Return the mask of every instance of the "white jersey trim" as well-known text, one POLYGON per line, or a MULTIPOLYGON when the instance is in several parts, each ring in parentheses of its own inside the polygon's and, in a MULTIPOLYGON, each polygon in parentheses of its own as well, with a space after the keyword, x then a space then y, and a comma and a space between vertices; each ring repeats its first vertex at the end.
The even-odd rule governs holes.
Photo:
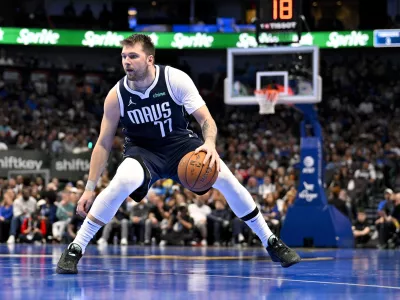
POLYGON ((128 92, 129 92, 138 96, 142 99, 150 98, 149 97, 149 95, 158 82, 160 72, 159 67, 158 65, 155 65, 156 71, 156 76, 151 86, 148 87, 144 94, 141 93, 137 91, 131 89, 128 85, 128 80, 126 75, 124 78, 124 86, 128 92))
POLYGON ((120 112, 121 117, 124 117, 124 105, 121 94, 120 93, 120 82, 117 82, 116 86, 118 102, 119 102, 120 112))
POLYGON ((191 78, 184 72, 178 69, 169 66, 167 71, 166 69, 166 74, 168 74, 168 78, 166 78, 167 87, 171 97, 178 105, 183 105, 185 108, 188 114, 191 114, 198 109, 204 105, 205 103, 198 91, 198 90, 191 78))
POLYGON ((165 69, 165 81, 167 86, 168 92, 170 96, 177 105, 181 106, 183 105, 181 101, 180 103, 179 101, 175 96, 171 88, 171 86, 169 78, 169 71, 171 67, 170 66, 166 66, 165 69))

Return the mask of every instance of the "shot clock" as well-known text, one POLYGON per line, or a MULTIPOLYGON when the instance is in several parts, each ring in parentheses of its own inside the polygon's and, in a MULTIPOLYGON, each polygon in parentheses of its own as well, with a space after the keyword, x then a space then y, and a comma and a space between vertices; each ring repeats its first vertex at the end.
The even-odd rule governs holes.
POLYGON ((281 38, 279 44, 286 44, 293 43, 293 37, 294 35, 300 38, 301 32, 301 16, 302 4, 301 0, 259 0, 257 10, 256 34, 258 43, 261 44, 276 44, 268 41, 268 39, 262 38, 264 33, 280 33, 281 38))

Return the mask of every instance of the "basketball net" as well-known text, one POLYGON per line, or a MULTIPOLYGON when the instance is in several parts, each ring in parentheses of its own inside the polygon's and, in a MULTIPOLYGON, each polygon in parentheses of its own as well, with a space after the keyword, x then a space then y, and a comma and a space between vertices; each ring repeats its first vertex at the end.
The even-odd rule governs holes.
POLYGON ((255 90, 254 94, 259 104, 259 113, 262 114, 274 114, 275 112, 275 106, 279 98, 279 91, 275 89, 262 89, 258 90, 255 90))

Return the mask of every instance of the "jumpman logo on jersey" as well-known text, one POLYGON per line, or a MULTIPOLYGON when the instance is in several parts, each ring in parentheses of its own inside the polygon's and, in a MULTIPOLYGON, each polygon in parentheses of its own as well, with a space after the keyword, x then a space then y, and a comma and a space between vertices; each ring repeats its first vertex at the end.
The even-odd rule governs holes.
POLYGON ((136 105, 137 104, 133 102, 131 96, 129 102, 128 106, 130 106, 132 104, 136 105))

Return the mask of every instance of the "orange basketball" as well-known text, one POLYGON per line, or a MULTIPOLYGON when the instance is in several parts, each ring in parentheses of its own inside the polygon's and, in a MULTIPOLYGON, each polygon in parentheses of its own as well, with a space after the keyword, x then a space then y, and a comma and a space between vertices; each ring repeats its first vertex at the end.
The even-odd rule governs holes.
POLYGON ((218 173, 215 162, 211 169, 209 166, 210 159, 204 166, 203 163, 206 153, 202 151, 196 154, 193 151, 186 154, 181 160, 178 166, 178 176, 183 186, 188 189, 195 192, 201 192, 211 188, 216 181, 218 176, 218 173))

